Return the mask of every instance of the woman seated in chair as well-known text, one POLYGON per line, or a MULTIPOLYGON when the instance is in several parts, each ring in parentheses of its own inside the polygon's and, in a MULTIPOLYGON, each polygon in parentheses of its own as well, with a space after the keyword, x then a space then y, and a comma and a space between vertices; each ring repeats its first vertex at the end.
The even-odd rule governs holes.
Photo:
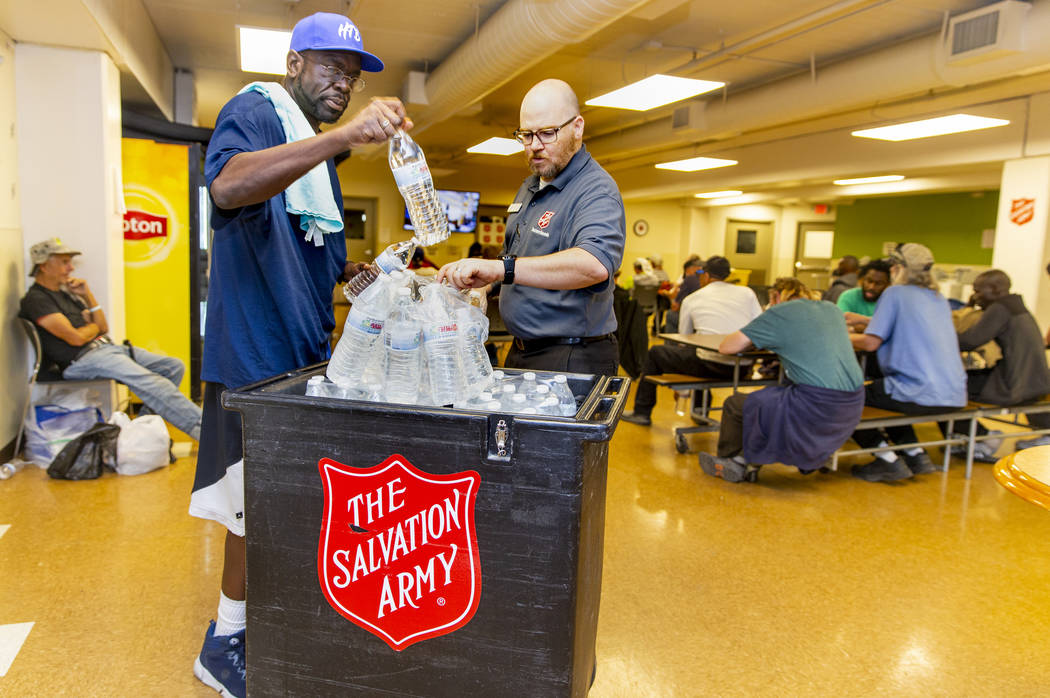
POLYGON ((851 345, 841 311, 829 302, 814 300, 812 292, 796 278, 780 278, 770 290, 770 307, 740 330, 726 337, 718 350, 724 354, 736 354, 753 346, 775 352, 782 363, 787 380, 785 385, 771 386, 750 394, 736 393, 724 400, 717 455, 699 453, 700 464, 705 473, 732 482, 755 481, 761 465, 777 462, 796 466, 804 475, 819 469, 848 438, 859 422, 864 404, 863 376, 851 345))

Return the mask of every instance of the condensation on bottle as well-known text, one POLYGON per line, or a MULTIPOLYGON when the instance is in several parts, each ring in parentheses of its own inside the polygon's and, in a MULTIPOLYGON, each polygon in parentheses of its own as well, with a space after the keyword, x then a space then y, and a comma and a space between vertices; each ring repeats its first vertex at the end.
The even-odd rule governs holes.
POLYGON ((447 240, 450 231, 444 207, 438 198, 433 185, 432 177, 422 150, 407 133, 399 129, 388 143, 388 161, 395 180, 405 202, 415 233, 414 239, 422 246, 429 246, 447 240))

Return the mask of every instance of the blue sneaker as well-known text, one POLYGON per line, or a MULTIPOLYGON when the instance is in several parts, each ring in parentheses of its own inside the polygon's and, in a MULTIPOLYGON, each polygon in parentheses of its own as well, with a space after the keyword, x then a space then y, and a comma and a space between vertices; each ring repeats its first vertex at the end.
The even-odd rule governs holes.
POLYGON ((215 622, 211 620, 200 654, 194 664, 194 675, 206 685, 228 698, 245 698, 246 692, 245 630, 226 636, 215 636, 215 622))

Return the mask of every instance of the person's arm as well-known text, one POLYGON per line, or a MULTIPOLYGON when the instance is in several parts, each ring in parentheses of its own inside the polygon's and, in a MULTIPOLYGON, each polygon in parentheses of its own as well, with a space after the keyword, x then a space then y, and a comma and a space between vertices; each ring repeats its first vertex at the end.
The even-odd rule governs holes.
POLYGON ((78 328, 74 327, 66 316, 60 313, 53 313, 36 319, 35 323, 60 339, 73 346, 83 346, 101 334, 100 328, 94 322, 90 322, 78 328))
POLYGON ((855 350, 862 351, 873 352, 877 351, 883 342, 882 338, 876 335, 868 334, 860 334, 852 333, 849 335, 852 346, 855 350))
MULTIPOLYGON (((65 286, 87 306, 83 312, 85 322, 94 324, 97 328, 97 333, 86 341, 89 341, 99 334, 103 334, 108 331, 108 322, 101 306, 97 301, 85 280, 77 278, 70 278, 65 286)), ((68 324, 68 318, 62 317, 68 324)))
POLYGON ((1000 304, 993 304, 982 312, 980 317, 975 324, 965 331, 958 333, 958 339, 960 351, 971 351, 993 340, 1005 331, 1010 319, 1009 312, 1000 304))
POLYGON ((737 331, 724 338, 719 347, 719 353, 730 355, 740 353, 752 347, 752 341, 741 331, 737 331))
POLYGON ((870 321, 870 317, 853 312, 847 311, 843 313, 845 321, 850 331, 856 333, 862 333, 867 327, 870 321))
MULTIPOLYGON (((609 279, 608 271, 594 255, 580 248, 571 248, 548 255, 516 258, 514 284, 556 290, 569 290, 585 288, 609 279)), ((480 288, 504 279, 504 264, 502 260, 488 260, 472 258, 466 258, 443 265, 437 276, 437 282, 448 281, 455 289, 480 288)))
POLYGON ((320 163, 344 151, 368 144, 385 142, 399 126, 407 131, 413 125, 399 99, 385 97, 373 99, 346 124, 309 138, 253 152, 243 151, 231 157, 211 183, 210 192, 216 206, 225 210, 231 210, 263 202, 282 192, 293 182, 320 163))

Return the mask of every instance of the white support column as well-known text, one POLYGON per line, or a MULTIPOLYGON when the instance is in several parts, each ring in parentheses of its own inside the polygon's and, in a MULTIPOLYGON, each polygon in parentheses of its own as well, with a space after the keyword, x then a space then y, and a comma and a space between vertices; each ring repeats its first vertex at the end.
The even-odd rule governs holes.
POLYGON ((62 48, 23 43, 16 45, 15 75, 18 169, 22 231, 25 249, 45 238, 57 236, 84 254, 78 260, 77 275, 86 279, 106 312, 111 334, 116 340, 124 338, 123 196, 121 181, 121 110, 119 72, 110 58, 102 52, 62 48))
POLYGON ((1005 162, 1002 178, 992 265, 1008 274, 1012 281, 1012 291, 1021 295, 1044 331, 1050 323, 1050 285, 1046 270, 1050 255, 1050 157, 1043 156, 1005 162))

